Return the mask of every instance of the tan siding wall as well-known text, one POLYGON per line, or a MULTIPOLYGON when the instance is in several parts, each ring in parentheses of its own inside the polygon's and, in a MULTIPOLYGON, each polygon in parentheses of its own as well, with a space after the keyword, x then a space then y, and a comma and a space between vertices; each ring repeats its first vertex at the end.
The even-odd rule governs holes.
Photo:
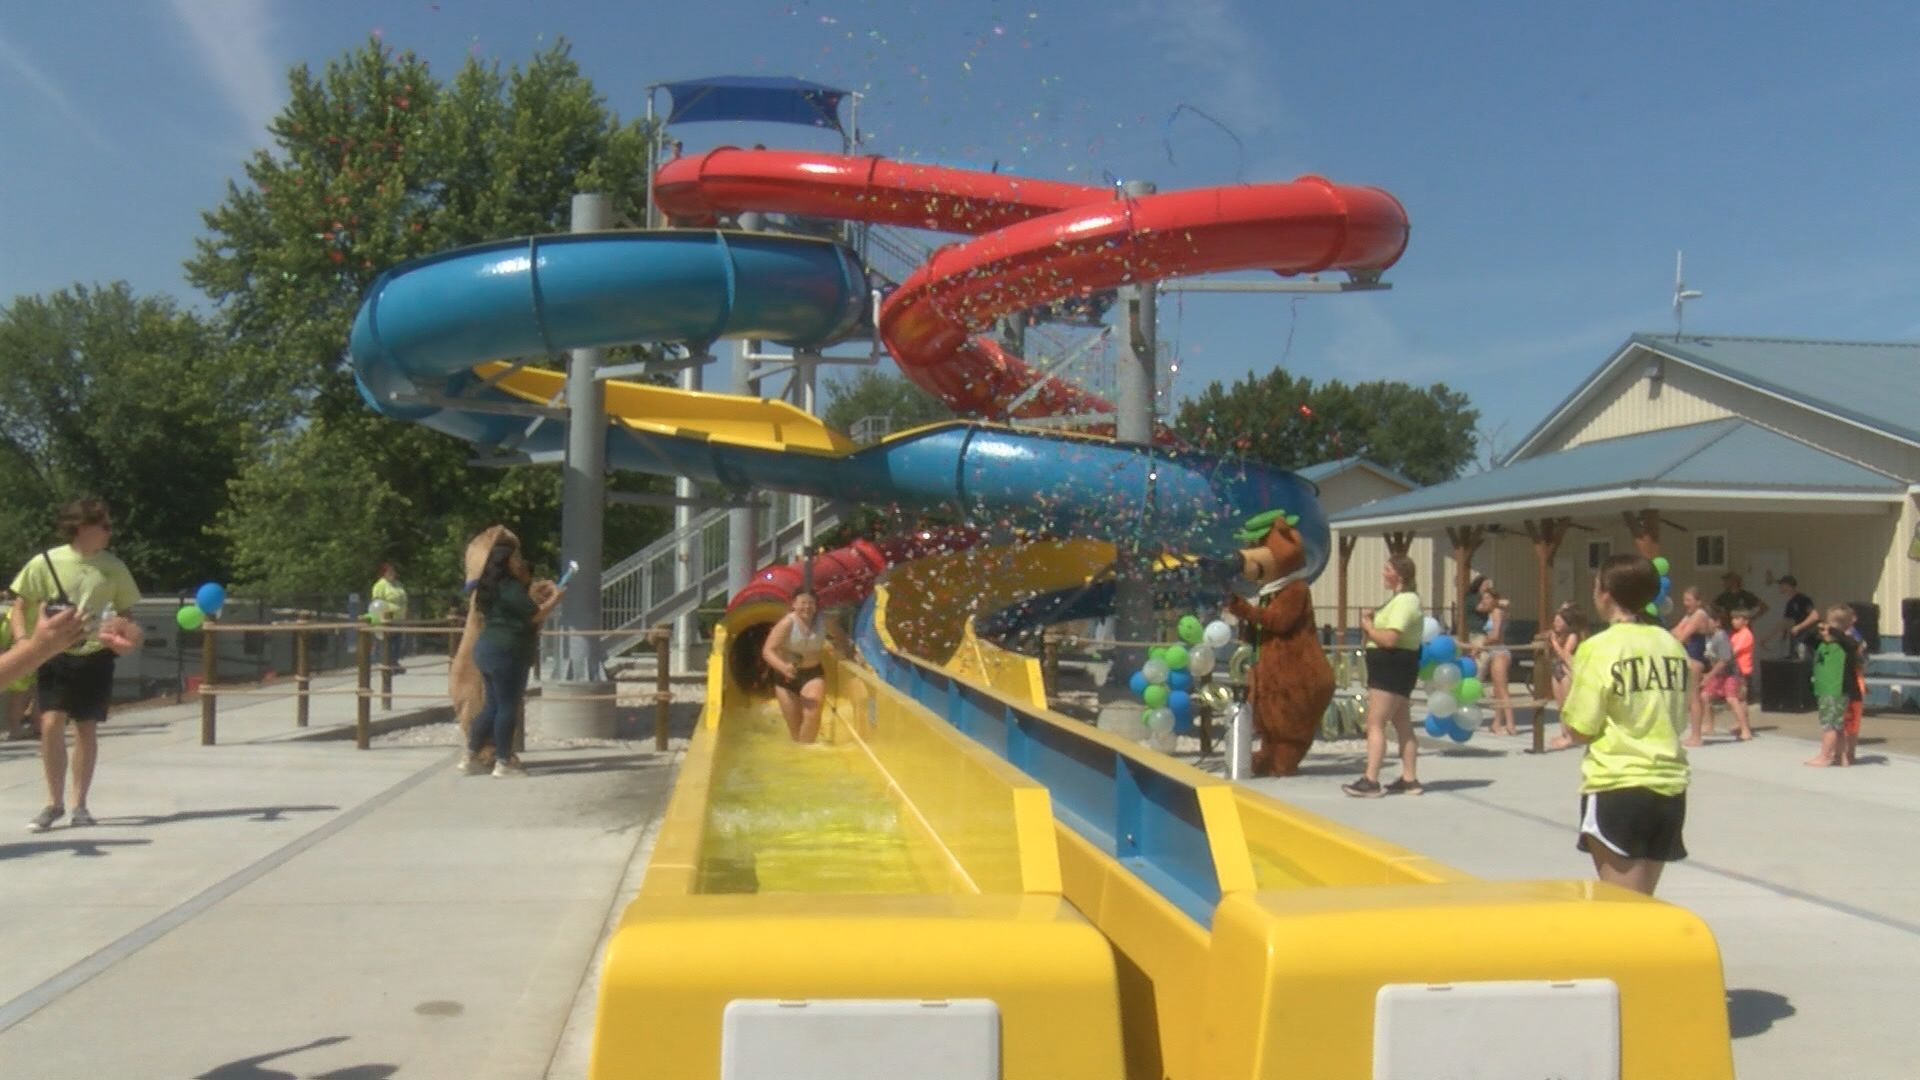
POLYGON ((1340 474, 1321 486, 1319 500, 1324 512, 1330 515, 1385 497, 1401 494, 1410 489, 1407 485, 1396 483, 1370 471, 1356 468, 1340 474))
MULTIPOLYGON (((1594 441, 1720 419, 1734 412, 1712 392, 1715 388, 1702 385, 1710 377, 1672 363, 1665 364, 1666 373, 1656 394, 1644 374, 1645 361, 1629 361, 1597 399, 1567 421, 1551 443, 1540 448, 1542 453, 1566 449, 1594 441)), ((1722 387, 1728 386, 1723 380, 1712 379, 1722 387)))
POLYGON ((1829 452, 1911 482, 1920 480, 1920 449, 1684 365, 1667 361, 1659 394, 1650 393, 1644 362, 1631 359, 1590 405, 1567 419, 1561 429, 1529 456, 1548 453, 1599 440, 1733 416, 1744 417, 1764 427, 1784 432, 1829 452))
MULTIPOLYGON (((1381 575, 1388 553, 1383 537, 1362 535, 1349 562, 1348 591, 1348 627, 1356 628, 1360 611, 1379 607, 1388 598, 1381 581, 1381 575)), ((1408 554, 1415 562, 1419 578, 1418 590, 1424 604, 1431 609, 1434 605, 1435 544, 1429 538, 1418 538, 1413 543, 1408 554)), ((1311 588, 1317 619, 1321 625, 1337 625, 1337 553, 1336 560, 1311 588)), ((1450 560, 1440 560, 1441 566, 1450 567, 1450 560)))

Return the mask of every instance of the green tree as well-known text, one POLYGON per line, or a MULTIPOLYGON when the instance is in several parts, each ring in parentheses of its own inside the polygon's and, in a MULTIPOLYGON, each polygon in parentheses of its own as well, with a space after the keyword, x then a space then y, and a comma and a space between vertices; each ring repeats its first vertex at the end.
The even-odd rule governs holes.
MULTIPOLYGON (((511 523, 537 559, 557 548, 560 480, 551 470, 493 471, 468 464, 475 448, 424 428, 378 417, 360 401, 344 359, 351 319, 376 274, 405 260, 478 241, 565 230, 573 193, 607 192, 618 214, 640 218, 648 166, 646 131, 612 113, 561 43, 512 69, 471 59, 445 83, 417 55, 372 41, 315 72, 303 65, 290 72, 290 102, 270 126, 273 147, 253 154, 219 206, 203 215, 207 233, 186 265, 188 279, 213 300, 233 345, 271 372, 299 405, 302 419, 250 465, 218 525, 237 553, 236 578, 278 591, 342 591, 363 586, 380 560, 396 561, 410 580, 431 587, 457 584, 460 551, 468 534, 498 519, 511 523), (316 511, 345 476, 364 484, 338 517, 316 511), (346 470, 322 478, 315 469, 346 470)), ((609 552, 660 529, 658 510, 622 507, 609 512, 609 552)))
POLYGON ((1475 427, 1479 416, 1465 395, 1439 383, 1422 389, 1403 382, 1377 381, 1349 385, 1336 379, 1320 385, 1277 368, 1262 375, 1249 375, 1228 388, 1216 381, 1180 406, 1174 423, 1175 431, 1205 451, 1240 455, 1290 470, 1324 461, 1359 456, 1396 470, 1420 484, 1431 484, 1454 478, 1473 459, 1475 427))
POLYGON ((48 295, 19 298, 0 311, 0 559, 8 568, 51 540, 51 517, 58 505, 82 493, 98 494, 113 506, 116 531, 112 546, 148 590, 171 590, 221 575, 227 553, 219 537, 207 530, 227 500, 227 487, 264 426, 275 421, 274 393, 264 374, 222 343, 201 321, 164 298, 138 297, 123 282, 103 287, 77 286, 48 295))
POLYGON ((828 425, 843 432, 851 432, 859 421, 872 417, 887 418, 886 430, 894 431, 955 418, 955 414, 936 397, 904 378, 871 368, 862 368, 851 380, 827 383, 828 403, 821 415, 828 425))

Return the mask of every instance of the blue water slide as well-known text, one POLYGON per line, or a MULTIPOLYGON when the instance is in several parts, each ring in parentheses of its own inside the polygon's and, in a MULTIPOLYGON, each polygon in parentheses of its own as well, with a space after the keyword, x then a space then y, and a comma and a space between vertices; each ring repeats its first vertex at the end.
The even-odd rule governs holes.
MULTIPOLYGON (((574 348, 751 337, 807 345, 836 340, 857 323, 867 296, 865 277, 852 251, 831 242, 776 235, 690 230, 573 234, 504 241, 435 255, 391 269, 372 284, 353 325, 349 355, 363 396, 374 409, 489 447, 509 442, 528 453, 563 449, 565 427, 484 410, 515 399, 487 386, 471 369, 484 361, 556 354, 574 348)), ((1311 485, 1284 471, 1207 455, 961 422, 919 430, 843 456, 735 445, 692 433, 670 435, 616 423, 608 428, 609 467, 866 503, 961 509, 970 519, 1214 556, 1235 551, 1234 528, 1250 515, 1277 508, 1298 514, 1313 574, 1328 561, 1329 531, 1311 485)))

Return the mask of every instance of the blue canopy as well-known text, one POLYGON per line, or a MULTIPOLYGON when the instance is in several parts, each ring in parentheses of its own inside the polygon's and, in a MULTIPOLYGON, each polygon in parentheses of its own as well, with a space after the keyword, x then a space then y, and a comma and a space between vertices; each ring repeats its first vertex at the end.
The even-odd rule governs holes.
POLYGON ((827 128, 843 132, 837 110, 847 91, 791 77, 719 76, 660 84, 669 94, 672 102, 666 124, 709 121, 746 121, 790 124, 827 128))

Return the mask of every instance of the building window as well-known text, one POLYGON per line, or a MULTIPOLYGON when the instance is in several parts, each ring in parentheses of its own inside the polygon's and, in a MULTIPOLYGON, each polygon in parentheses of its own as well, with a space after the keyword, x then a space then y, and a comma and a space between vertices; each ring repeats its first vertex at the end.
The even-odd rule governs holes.
POLYGON ((1727 565, 1726 533, 1722 532, 1696 533, 1694 539, 1696 568, 1703 570, 1725 569, 1727 565))
POLYGON ((1611 555, 1611 540, 1590 540, 1587 546, 1587 566, 1589 570, 1598 570, 1611 555))

